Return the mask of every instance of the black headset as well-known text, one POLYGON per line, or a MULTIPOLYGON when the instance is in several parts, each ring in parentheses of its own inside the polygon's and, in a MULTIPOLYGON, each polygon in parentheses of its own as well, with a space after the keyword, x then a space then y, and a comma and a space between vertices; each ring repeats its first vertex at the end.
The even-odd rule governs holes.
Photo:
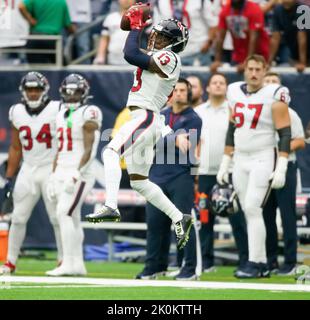
POLYGON ((187 100, 188 104, 191 104, 192 102, 192 86, 191 84, 187 79, 183 78, 179 78, 178 82, 181 83, 185 83, 187 87, 187 100))

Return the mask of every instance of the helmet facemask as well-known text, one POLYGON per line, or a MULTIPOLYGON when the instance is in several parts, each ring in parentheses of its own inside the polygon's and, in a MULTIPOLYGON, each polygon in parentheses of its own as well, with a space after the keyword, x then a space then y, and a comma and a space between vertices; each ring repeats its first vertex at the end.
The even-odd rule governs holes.
POLYGON ((84 94, 83 90, 78 88, 76 84, 69 84, 67 85, 62 87, 60 91, 63 103, 66 107, 76 109, 80 107, 82 103, 84 94))
POLYGON ((152 32, 150 36, 149 41, 150 48, 147 49, 159 50, 164 49, 170 50, 176 53, 178 53, 184 50, 188 41, 188 30, 186 26, 179 21, 174 19, 166 19, 168 20, 163 20, 158 24, 153 27, 152 32), (156 35, 156 41, 152 41, 154 36, 153 32, 155 32, 168 40, 164 45, 158 45, 157 42, 158 40, 156 35))
POLYGON ((155 51, 169 48, 172 42, 172 40, 167 36, 157 31, 154 26, 149 37, 148 42, 147 48, 151 51, 155 51))
POLYGON ((65 78, 59 90, 63 103, 66 108, 75 110, 77 109, 86 103, 89 97, 88 95, 89 91, 89 86, 86 80, 81 76, 77 74, 72 74, 65 78))

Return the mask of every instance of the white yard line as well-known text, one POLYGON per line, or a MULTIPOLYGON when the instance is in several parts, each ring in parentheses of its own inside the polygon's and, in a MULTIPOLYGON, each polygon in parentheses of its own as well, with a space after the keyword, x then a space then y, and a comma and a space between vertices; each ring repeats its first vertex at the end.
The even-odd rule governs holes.
MULTIPOLYGON (((63 288, 67 289, 68 288, 100 288, 105 287, 107 286, 101 285, 82 285, 78 284, 74 285, 75 284, 62 285, 64 284, 58 285, 59 284, 51 285, 17 285, 11 286, 11 283, 10 286, 5 288, 6 289, 30 289, 28 288, 35 289, 46 289, 46 288, 50 289, 54 288, 56 289, 63 288)), ((0 288, 1 290, 1 286, 0 288)))
POLYGON ((147 286, 156 287, 169 287, 190 288, 213 289, 233 289, 256 290, 283 291, 291 291, 310 292, 310 285, 294 284, 278 284, 256 283, 219 282, 195 281, 176 281, 154 280, 139 280, 117 279, 87 278, 59 277, 50 277, 4 276, 0 276, 0 288, 1 284, 16 283, 20 284, 21 283, 55 284, 72 285, 76 284, 85 285, 90 285, 112 287, 116 286, 121 287, 143 287, 147 286))

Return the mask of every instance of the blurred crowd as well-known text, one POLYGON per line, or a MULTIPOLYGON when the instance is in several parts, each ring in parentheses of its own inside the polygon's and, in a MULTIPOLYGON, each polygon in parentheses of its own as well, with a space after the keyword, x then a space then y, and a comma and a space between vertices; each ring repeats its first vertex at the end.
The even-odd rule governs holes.
MULTIPOLYGON (((310 29, 306 29, 306 19, 303 15, 303 11, 297 10, 298 6, 307 3, 294 0, 150 0, 145 2, 151 2, 153 24, 158 23, 161 19, 174 18, 180 20, 188 26, 190 34, 190 39, 186 50, 181 56, 183 65, 190 66, 209 66, 214 73, 220 66, 230 65, 235 66, 239 72, 243 72, 243 63, 246 56, 255 53, 262 54, 271 66, 293 66, 301 73, 310 63, 310 29)), ((121 30, 119 26, 123 13, 137 1, 134 0, 19 0, 17 10, 28 22, 30 35, 64 35, 64 46, 68 35, 76 34, 73 50, 73 58, 82 58, 79 62, 83 64, 112 65, 127 65, 123 57, 122 49, 128 32, 121 30), (102 21, 97 24, 92 23, 101 17, 102 21), (92 56, 86 54, 93 50, 92 56), (93 24, 91 28, 86 27, 93 24)), ((55 63, 55 54, 37 54, 28 53, 22 58, 29 63, 55 63)), ((26 45, 27 49, 55 49, 55 41, 29 40, 26 45)), ((152 28, 145 28, 141 41, 146 48, 146 38, 152 28)))

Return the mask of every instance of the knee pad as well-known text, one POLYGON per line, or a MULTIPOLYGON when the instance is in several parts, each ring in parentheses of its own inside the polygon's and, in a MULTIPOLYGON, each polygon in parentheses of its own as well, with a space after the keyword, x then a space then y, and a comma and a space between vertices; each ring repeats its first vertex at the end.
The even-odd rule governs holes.
POLYGON ((146 179, 144 180, 130 180, 130 184, 132 188, 136 191, 140 193, 142 193, 143 190, 145 186, 145 184, 150 180, 146 179))

